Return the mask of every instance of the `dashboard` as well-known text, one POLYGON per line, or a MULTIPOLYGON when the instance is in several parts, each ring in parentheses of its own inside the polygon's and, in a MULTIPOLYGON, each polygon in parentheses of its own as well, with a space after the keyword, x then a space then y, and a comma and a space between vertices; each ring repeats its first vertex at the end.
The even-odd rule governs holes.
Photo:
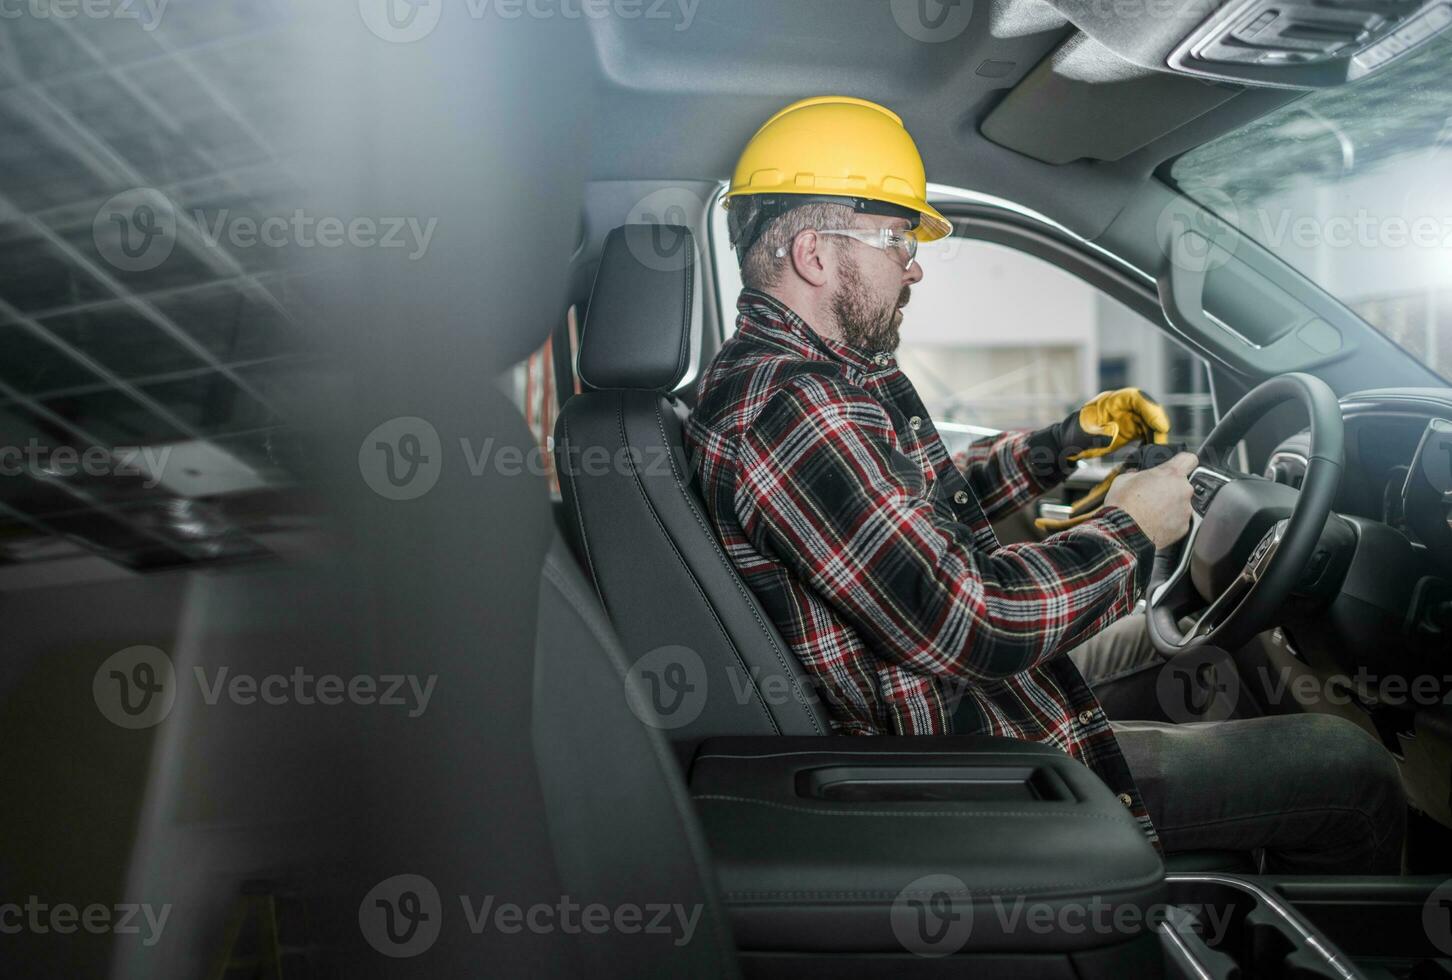
MULTIPOLYGON (((1288 603, 1282 622, 1288 635, 1296 635, 1311 662, 1348 672, 1360 670, 1407 675, 1440 669, 1452 630, 1452 389, 1381 389, 1354 393, 1341 399, 1345 433, 1345 465, 1330 521, 1352 531, 1346 566, 1333 597, 1324 602, 1288 603)), ((1310 434, 1303 430, 1281 441, 1268 457, 1261 475, 1298 489, 1306 473, 1310 434)))
MULTIPOLYGON (((1346 464, 1334 509, 1338 514, 1382 522, 1407 531, 1404 497, 1408 474, 1430 421, 1435 419, 1452 420, 1452 389, 1381 389, 1354 393, 1341 399, 1346 439, 1346 464)), ((1262 475, 1298 489, 1306 471, 1309 433, 1303 430, 1281 442, 1268 458, 1262 475)))

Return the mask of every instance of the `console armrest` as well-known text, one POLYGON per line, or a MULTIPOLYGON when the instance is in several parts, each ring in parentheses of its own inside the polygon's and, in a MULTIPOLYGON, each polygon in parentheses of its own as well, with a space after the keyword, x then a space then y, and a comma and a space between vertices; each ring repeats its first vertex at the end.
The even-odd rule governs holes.
POLYGON ((690 763, 689 786, 709 841, 740 949, 744 950, 849 952, 1070 951, 1107 947, 1135 939, 1154 928, 1153 910, 1165 902, 1164 865, 1130 813, 1090 770, 1056 749, 1016 740, 976 737, 749 737, 708 739, 690 763), (913 949, 915 920, 936 910, 945 912, 942 930, 925 934, 928 950, 913 949), (955 949, 933 950, 929 941, 951 925, 955 949))

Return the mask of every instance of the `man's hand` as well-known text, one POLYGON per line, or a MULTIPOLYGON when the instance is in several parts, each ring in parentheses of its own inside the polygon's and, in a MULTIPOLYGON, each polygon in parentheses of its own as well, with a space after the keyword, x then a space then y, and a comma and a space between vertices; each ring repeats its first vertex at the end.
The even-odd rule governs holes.
POLYGON ((1161 465, 1147 470, 1121 473, 1114 481, 1105 499, 1105 506, 1118 506, 1132 517, 1158 550, 1182 539, 1190 525, 1192 489, 1188 478, 1198 463, 1197 456, 1183 451, 1161 465))
POLYGON ((1066 418, 1058 427, 1061 457, 1070 462, 1105 455, 1115 451, 1135 440, 1162 444, 1167 441, 1170 428, 1169 418, 1161 406, 1138 388, 1125 388, 1098 394, 1080 409, 1066 418))

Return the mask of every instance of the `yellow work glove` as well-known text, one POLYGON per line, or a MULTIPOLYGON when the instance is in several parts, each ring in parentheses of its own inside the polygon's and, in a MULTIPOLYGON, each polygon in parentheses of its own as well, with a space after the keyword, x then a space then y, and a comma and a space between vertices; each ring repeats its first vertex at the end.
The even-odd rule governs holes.
POLYGON ((1094 517, 1102 504, 1112 484, 1125 467, 1121 465, 1114 468, 1108 476, 1072 505, 1069 516, 1065 518, 1037 518, 1034 522, 1035 528, 1045 535, 1059 532, 1075 526, 1094 517))
POLYGON ((1070 462, 1109 454, 1134 441, 1164 445, 1168 440, 1170 422, 1165 410, 1138 388, 1124 388, 1097 395, 1079 410, 1066 418, 1058 427, 1060 458, 1070 462))

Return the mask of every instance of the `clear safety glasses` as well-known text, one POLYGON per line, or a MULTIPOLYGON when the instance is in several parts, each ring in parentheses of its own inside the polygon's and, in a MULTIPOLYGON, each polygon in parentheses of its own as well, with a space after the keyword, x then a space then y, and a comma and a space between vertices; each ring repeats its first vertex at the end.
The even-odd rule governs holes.
MULTIPOLYGON (((816 229, 817 234, 847 237, 883 251, 900 263, 904 270, 910 267, 916 256, 918 242, 916 238, 902 232, 889 228, 877 229, 816 229)), ((779 247, 776 251, 777 257, 784 257, 788 250, 784 247, 779 247)))

